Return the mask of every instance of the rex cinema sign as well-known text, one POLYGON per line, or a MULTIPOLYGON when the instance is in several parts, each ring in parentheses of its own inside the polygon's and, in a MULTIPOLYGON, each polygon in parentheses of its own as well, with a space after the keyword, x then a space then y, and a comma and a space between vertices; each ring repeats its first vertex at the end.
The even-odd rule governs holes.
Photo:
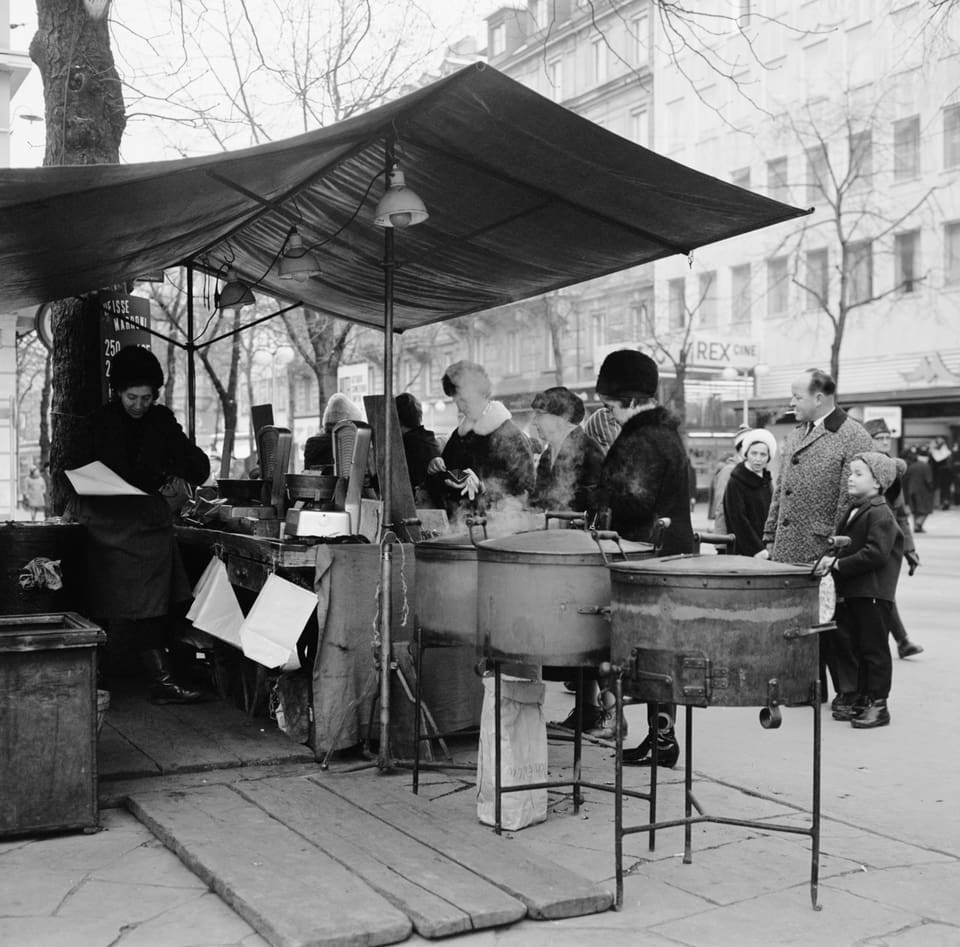
POLYGON ((687 361, 688 366, 721 369, 729 366, 739 369, 749 369, 762 361, 759 343, 750 339, 734 339, 715 336, 698 335, 692 336, 689 342, 687 361))

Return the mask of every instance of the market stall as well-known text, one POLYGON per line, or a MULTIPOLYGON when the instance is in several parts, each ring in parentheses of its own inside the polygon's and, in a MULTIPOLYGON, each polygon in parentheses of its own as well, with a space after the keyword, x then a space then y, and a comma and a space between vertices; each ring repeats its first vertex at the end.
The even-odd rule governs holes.
MULTIPOLYGON (((0 171, 0 305, 13 309, 95 291, 166 267, 187 264, 189 279, 198 270, 234 284, 337 317, 385 330, 384 364, 391 365, 394 332, 484 310, 719 241, 799 216, 805 212, 688 168, 615 135, 485 66, 472 66, 371 112, 308 134, 235 153, 147 164, 0 171), (391 190, 403 186, 400 169, 423 203, 424 215, 377 216, 381 177, 391 190), (282 265, 294 235, 319 256, 320 268, 302 281, 285 279, 282 265)), ((403 533, 388 474, 383 485, 384 520, 378 557, 380 668, 390 665, 397 618, 391 609, 397 537, 403 533)), ((194 294, 188 291, 188 391, 194 403, 194 353, 208 341, 195 331, 194 294)), ((388 756, 389 686, 381 673, 380 716, 382 762, 388 756)), ((381 462, 390 473, 395 416, 386 412, 381 462)), ((385 373, 384 401, 392 404, 392 374, 385 373)))

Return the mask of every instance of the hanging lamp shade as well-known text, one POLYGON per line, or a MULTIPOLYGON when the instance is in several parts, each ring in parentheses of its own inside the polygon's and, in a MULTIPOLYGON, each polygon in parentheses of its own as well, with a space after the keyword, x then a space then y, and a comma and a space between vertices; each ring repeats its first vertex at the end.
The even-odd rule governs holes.
POLYGON ((403 173, 395 163, 388 176, 388 187, 378 203, 375 212, 374 223, 381 227, 403 228, 416 225, 428 219, 429 215, 422 200, 414 191, 406 186, 403 173))
POLYGON ((293 228, 285 247, 278 266, 278 271, 281 278, 303 281, 322 272, 316 254, 306 248, 296 228, 293 228))
POLYGON ((251 288, 248 284, 239 278, 234 270, 230 269, 227 273, 227 280, 221 290, 217 293, 215 298, 216 308, 223 310, 239 310, 247 306, 255 304, 256 300, 251 288))

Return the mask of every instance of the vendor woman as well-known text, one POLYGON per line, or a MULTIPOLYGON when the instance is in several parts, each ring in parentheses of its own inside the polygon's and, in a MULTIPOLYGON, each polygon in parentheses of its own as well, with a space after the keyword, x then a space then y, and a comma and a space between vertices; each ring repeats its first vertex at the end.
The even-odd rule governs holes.
POLYGON ((476 503, 481 496, 484 507, 494 507, 505 498, 512 497, 525 500, 534 487, 535 479, 532 452, 527 438, 514 422, 508 409, 499 401, 491 400, 492 385, 486 371, 477 363, 464 360, 450 365, 442 379, 443 392, 453 400, 460 414, 460 422, 447 441, 441 456, 430 461, 427 470, 432 492, 444 495, 448 515, 452 515, 462 506, 476 503))
POLYGON ((67 466, 73 468, 98 460, 127 482, 143 491, 145 495, 117 496, 73 496, 69 502, 65 516, 86 526, 88 577, 86 592, 89 615, 103 624, 109 636, 129 640, 139 652, 149 678, 151 699, 158 703, 188 703, 200 699, 200 693, 175 682, 170 669, 167 651, 171 606, 190 597, 190 587, 174 539, 172 508, 166 496, 177 477, 198 486, 210 475, 208 456, 188 439, 170 409, 156 402, 165 379, 158 359, 147 348, 132 346, 121 349, 111 362, 111 400, 88 417, 78 452, 67 466))

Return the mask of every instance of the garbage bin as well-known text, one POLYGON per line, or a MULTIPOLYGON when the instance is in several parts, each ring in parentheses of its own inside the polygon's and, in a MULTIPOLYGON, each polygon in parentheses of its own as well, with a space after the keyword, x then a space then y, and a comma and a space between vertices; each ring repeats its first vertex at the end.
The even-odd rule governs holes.
POLYGON ((102 629, 75 613, 62 613, 0 616, 0 836, 97 828, 99 824, 96 746, 97 724, 97 695, 96 680, 97 646, 106 640, 102 629))

